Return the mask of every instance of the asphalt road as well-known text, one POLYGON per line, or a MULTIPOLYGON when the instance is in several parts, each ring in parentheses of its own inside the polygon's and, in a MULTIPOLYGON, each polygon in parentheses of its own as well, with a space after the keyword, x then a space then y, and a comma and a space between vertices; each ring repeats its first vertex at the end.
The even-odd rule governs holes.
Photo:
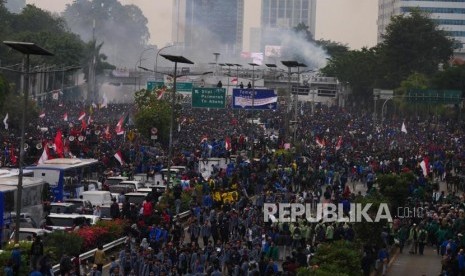
POLYGON ((435 248, 429 246, 425 248, 424 255, 420 256, 419 254, 414 255, 404 252, 409 250, 404 250, 403 254, 398 254, 392 265, 388 271, 387 275, 398 276, 406 275, 411 276, 436 276, 440 275, 441 271, 441 259, 440 255, 437 255, 435 248))

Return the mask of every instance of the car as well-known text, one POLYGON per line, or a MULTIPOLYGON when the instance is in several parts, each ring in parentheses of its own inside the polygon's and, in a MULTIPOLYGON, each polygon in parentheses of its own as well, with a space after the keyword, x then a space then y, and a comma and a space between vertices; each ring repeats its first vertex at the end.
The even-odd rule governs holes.
POLYGON ((132 187, 137 191, 142 188, 146 188, 145 187, 144 183, 137 181, 132 181, 126 180, 121 182, 117 185, 126 185, 132 187))
MULTIPOLYGON (((36 222, 29 213, 21 213, 20 216, 20 227, 31 228, 37 228, 38 224, 36 222)), ((4 224, 10 224, 10 226, 14 228, 15 227, 16 219, 16 212, 12 212, 5 215, 4 216, 4 224)))
POLYGON ((93 207, 90 201, 79 198, 75 198, 71 199, 67 199, 63 202, 75 204, 76 206, 77 213, 82 214, 92 214, 93 212, 93 207))
POLYGON ((136 192, 136 190, 134 186, 132 185, 121 184, 117 184, 117 185, 110 186, 109 190, 112 195, 112 197, 117 198, 122 193, 124 194, 132 192, 136 192))
MULTIPOLYGON (((48 234, 52 232, 50 231, 45 229, 37 228, 27 228, 21 227, 19 230, 19 241, 32 241, 32 238, 38 236, 43 237, 48 234)), ((10 239, 10 243, 13 243, 15 239, 15 232, 14 230, 11 234, 10 239)))
POLYGON ((111 191, 87 191, 82 193, 82 197, 83 199, 88 201, 94 206, 106 204, 111 204, 113 198, 110 192, 111 191))
POLYGON ((45 218, 44 229, 51 231, 63 230, 64 231, 72 231, 75 227, 80 226, 87 225, 91 225, 91 220, 87 218, 83 215, 77 214, 50 214, 45 218))
POLYGON ((109 190, 109 187, 113 185, 119 184, 122 181, 128 180, 128 178, 126 177, 121 176, 118 176, 114 177, 109 177, 104 181, 102 189, 105 190, 109 190))
POLYGON ((84 180, 82 180, 81 183, 84 187, 84 191, 88 191, 101 190, 103 185, 102 184, 102 183, 96 180, 86 179, 84 180))
POLYGON ((75 204, 67 202, 53 202, 52 204, 51 202, 48 208, 48 213, 63 214, 70 214, 77 213, 77 207, 75 204))
POLYGON ((144 202, 146 199, 148 195, 148 193, 136 192, 132 193, 129 193, 125 194, 125 198, 128 200, 131 205, 138 205, 144 202))

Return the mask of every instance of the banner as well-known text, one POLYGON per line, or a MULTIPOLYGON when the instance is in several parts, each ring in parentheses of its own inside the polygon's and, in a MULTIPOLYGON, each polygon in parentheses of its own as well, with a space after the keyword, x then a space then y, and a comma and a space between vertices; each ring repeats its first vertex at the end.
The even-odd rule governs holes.
POLYGON ((277 94, 274 90, 268 89, 233 89, 233 108, 238 109, 244 109, 267 110, 275 110, 277 107, 277 94))

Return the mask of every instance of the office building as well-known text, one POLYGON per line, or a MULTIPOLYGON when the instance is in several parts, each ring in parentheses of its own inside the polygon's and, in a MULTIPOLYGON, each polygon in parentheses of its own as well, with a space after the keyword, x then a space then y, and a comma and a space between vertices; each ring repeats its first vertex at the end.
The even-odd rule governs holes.
POLYGON ((242 50, 244 13, 244 0, 173 0, 173 20, 172 39, 174 43, 183 45, 186 47, 194 47, 199 44, 203 43, 207 44, 217 44, 222 49, 217 49, 223 53, 238 53, 242 50))
POLYGON ((382 41, 382 36, 385 32, 387 26, 390 24, 392 16, 408 13, 413 8, 418 8, 423 11, 430 13, 430 17, 438 23, 439 27, 447 32, 449 36, 457 40, 461 47, 458 49, 454 50, 454 54, 461 57, 465 56, 465 0, 425 0, 421 1, 411 0, 379 0, 378 5, 379 10, 378 17, 378 42, 382 41))

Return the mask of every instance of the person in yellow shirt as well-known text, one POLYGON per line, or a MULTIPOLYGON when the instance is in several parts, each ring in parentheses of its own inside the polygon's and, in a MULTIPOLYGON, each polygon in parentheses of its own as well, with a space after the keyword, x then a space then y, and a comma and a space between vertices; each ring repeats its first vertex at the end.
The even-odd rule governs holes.
POLYGON ((102 245, 99 245, 95 253, 94 254, 94 262, 97 266, 97 270, 101 272, 102 272, 103 266, 105 264, 106 260, 106 256, 102 245))

